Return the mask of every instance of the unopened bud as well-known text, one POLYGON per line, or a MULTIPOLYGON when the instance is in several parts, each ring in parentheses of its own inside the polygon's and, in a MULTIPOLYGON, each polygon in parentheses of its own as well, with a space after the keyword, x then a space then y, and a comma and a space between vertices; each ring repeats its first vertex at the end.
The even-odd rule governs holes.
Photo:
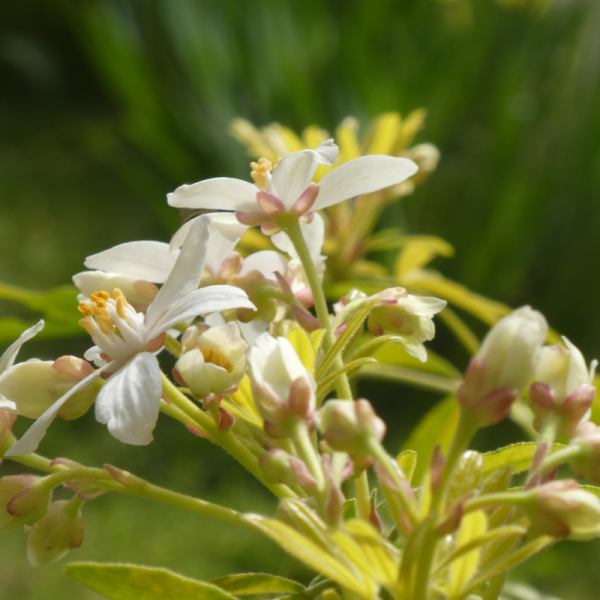
POLYGON ((21 475, 7 476, 0 478, 0 529, 11 528, 21 525, 31 525, 43 517, 48 509, 53 491, 43 485, 43 478, 26 474, 21 475))
POLYGON ((258 337, 250 353, 254 397, 258 408, 265 421, 265 432, 274 437, 287 437, 290 429, 298 419, 311 421, 316 405, 315 391, 317 387, 312 376, 303 365, 290 342, 284 337, 274 338, 266 333, 258 337))
POLYGON ((578 477, 584 477, 597 484, 600 484, 600 427, 589 421, 585 421, 578 425, 571 440, 571 445, 580 447, 580 453, 569 461, 569 465, 578 477))
POLYGON ((368 318, 368 327, 370 332, 377 337, 386 334, 398 335, 403 338, 402 344, 407 352, 422 362, 426 361, 427 355, 424 342, 433 339, 435 332, 433 316, 441 311, 446 306, 447 302, 434 297, 411 296, 405 289, 397 287, 385 290, 372 297, 382 299, 372 308, 368 318))
POLYGON ((526 305, 497 322, 487 334, 477 355, 471 360, 464 380, 457 391, 457 398, 462 408, 474 414, 484 426, 499 422, 508 416, 511 405, 531 380, 541 349, 547 334, 547 324, 543 316, 526 305))
POLYGON ((47 565, 63 558, 69 550, 82 546, 84 531, 79 502, 57 501, 51 504, 46 515, 30 528, 27 546, 27 553, 30 564, 35 567, 47 565))
POLYGON ((326 442, 333 450, 359 456, 369 455, 369 441, 372 437, 379 442, 383 439, 386 429, 385 423, 376 415, 370 403, 366 400, 349 401, 345 400, 329 400, 318 413, 318 426, 326 442))
POLYGON ((304 463, 283 450, 275 448, 266 452, 260 456, 258 462, 262 472, 269 481, 273 483, 283 483, 289 485, 298 484, 309 492, 317 488, 317 484, 315 480, 304 463))
POLYGON ((547 483, 529 492, 530 500, 523 506, 532 525, 545 534, 560 538, 567 537, 574 540, 585 541, 600 536, 600 498, 589 492, 582 490, 573 480, 560 480, 547 483))
POLYGON ((274 320, 277 314, 278 302, 276 301, 283 299, 283 294, 280 287, 277 282, 267 278, 257 270, 241 275, 233 276, 228 283, 245 291, 249 299, 254 305, 256 309, 244 308, 237 309, 237 319, 243 323, 247 323, 254 320, 263 320, 269 322, 274 320))
POLYGON ((588 370, 582 354, 567 338, 563 338, 566 347, 560 344, 544 347, 541 352, 536 371, 536 382, 530 387, 530 404, 535 414, 534 427, 540 432, 544 420, 551 415, 558 417, 560 423, 558 433, 570 437, 579 423, 588 420, 591 413, 591 405, 595 395, 596 389, 591 383, 593 379, 596 362, 592 363, 591 374, 588 370))
MULTIPOLYGON (((0 394, 12 403, 16 414, 32 418, 38 418, 57 400, 83 379, 93 372, 93 368, 84 360, 71 356, 64 356, 55 361, 30 361, 17 364, 6 370, 0 377, 0 394)), ((68 420, 78 418, 84 414, 94 402, 103 381, 97 380, 75 394, 63 405, 58 413, 60 417, 68 420)))

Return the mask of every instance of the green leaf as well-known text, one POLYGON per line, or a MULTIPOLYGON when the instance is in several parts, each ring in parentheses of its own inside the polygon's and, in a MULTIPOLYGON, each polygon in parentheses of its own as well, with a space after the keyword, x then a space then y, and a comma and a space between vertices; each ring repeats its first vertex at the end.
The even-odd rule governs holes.
POLYGON ((65 570, 66 575, 82 583, 93 590, 106 597, 115 600, 230 600, 236 598, 215 585, 187 578, 165 569, 121 564, 75 563, 67 566, 65 570))
POLYGON ((396 460, 397 463, 401 469, 408 481, 411 482, 414 474, 417 463, 417 453, 413 450, 403 450, 398 456, 396 460))
POLYGON ((589 485, 580 485, 581 489, 585 491, 589 492, 599 497, 600 497, 600 487, 589 485))
POLYGON ((46 321, 46 327, 37 335, 38 339, 51 339, 85 334, 85 330, 78 325, 81 316, 77 310, 77 296, 78 290, 73 286, 63 286, 42 292, 28 290, 0 283, 0 298, 18 303, 40 316, 29 321, 13 318, 6 318, 0 319, 0 344, 14 341, 23 330, 35 324, 40 317, 46 321))
MULTIPOLYGON (((502 467, 512 465, 514 474, 525 471, 530 468, 532 459, 538 446, 535 442, 520 442, 494 451, 483 454, 484 467, 483 468, 483 478, 487 477, 493 472, 502 467)), ((552 453, 564 447, 564 445, 555 443, 552 448, 552 453)))
POLYGON ((305 588, 302 584, 285 578, 263 573, 249 573, 232 575, 211 580, 211 584, 215 585, 224 590, 240 596, 258 594, 286 594, 303 592, 305 588))
POLYGON ((433 407, 422 419, 402 448, 413 450, 417 453, 419 460, 414 473, 412 485, 417 486, 421 484, 424 475, 430 463, 434 448, 439 443, 444 451, 448 450, 458 423, 459 413, 458 404, 454 396, 448 396, 433 407))
POLYGON ((317 389, 317 397, 322 400, 333 388, 338 377, 344 373, 348 373, 349 378, 350 377, 355 374, 360 367, 364 365, 377 363, 376 359, 367 357, 350 362, 321 381, 317 389))

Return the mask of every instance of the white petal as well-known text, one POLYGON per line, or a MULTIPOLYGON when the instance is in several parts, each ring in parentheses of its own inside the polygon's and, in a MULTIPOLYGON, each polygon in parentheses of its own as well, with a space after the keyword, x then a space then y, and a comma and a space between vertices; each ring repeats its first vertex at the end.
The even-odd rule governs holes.
POLYGON ((3 396, 0 393, 0 409, 10 413, 17 414, 17 410, 16 405, 15 403, 7 399, 3 396))
POLYGON ((253 346, 256 342, 259 336, 267 331, 269 324, 268 322, 261 320, 254 320, 247 323, 238 322, 240 329, 245 340, 249 346, 253 346))
MULTIPOLYGON (((210 217, 210 229, 211 235, 216 231, 230 241, 237 242, 244 234, 248 228, 248 226, 241 224, 233 213, 209 213, 204 216, 210 217)), ((170 243, 171 249, 180 248, 183 244, 191 226, 193 220, 189 220, 180 227, 173 237, 170 243)))
POLYGON ((331 171, 321 180, 319 193, 312 209, 317 210, 322 209, 358 195, 376 191, 400 183, 415 174, 418 170, 417 165, 409 159, 378 155, 370 155, 357 158, 343 164, 331 171))
POLYGON ((217 274, 222 265, 224 260, 232 253, 237 243, 237 240, 233 241, 229 240, 218 231, 211 232, 206 259, 206 267, 210 269, 213 274, 217 274))
POLYGON ((226 324, 224 317, 222 316, 220 312, 214 312, 209 314, 204 317, 204 322, 211 327, 222 326, 226 324))
POLYGON ((272 174, 270 188, 270 192, 282 201, 285 206, 289 209, 308 187, 318 166, 315 152, 311 150, 305 150, 285 155, 280 162, 275 168, 272 174))
POLYGON ((198 288, 203 273, 209 237, 209 218, 202 216, 192 220, 192 225, 179 255, 167 280, 147 310, 147 326, 150 330, 167 310, 181 299, 198 288))
POLYGON ((107 424, 110 434, 122 442, 134 445, 147 445, 153 440, 152 433, 158 419, 162 389, 160 368, 156 357, 150 353, 144 352, 136 355, 124 366, 108 378, 97 397, 95 411, 97 422, 107 424))
POLYGON ((135 306, 140 306, 144 307, 150 304, 159 289, 152 283, 112 273, 108 273, 96 270, 97 271, 87 271, 76 274, 72 279, 75 285, 83 293, 78 296, 79 302, 89 302, 91 294, 100 291, 105 291, 112 295, 113 291, 118 288, 126 297, 128 302, 135 306))
POLYGON ((447 304, 447 301, 432 297, 409 295, 407 297, 398 299, 398 304, 408 309, 413 315, 431 317, 443 310, 447 304))
POLYGON ((425 346, 414 337, 412 336, 408 336, 402 339, 401 343, 404 348, 408 353, 424 363, 427 361, 427 352, 425 346))
POLYGON ((256 194, 259 190, 255 185, 242 180, 231 178, 215 178, 202 181, 189 185, 183 185, 177 188, 174 192, 167 195, 169 206, 198 209, 206 209, 240 211, 255 211, 259 209, 256 199, 256 194))
POLYGON ((171 252, 168 244, 154 241, 138 241, 121 244, 102 252, 88 257, 84 263, 87 268, 100 270, 132 278, 136 280, 143 280, 155 283, 162 283, 166 281, 176 261, 178 252, 171 252))
POLYGON ((14 364, 17 355, 22 345, 27 341, 31 339, 44 328, 45 323, 41 319, 37 324, 24 331, 19 337, 4 353, 0 359, 0 374, 2 373, 14 364))
POLYGON ((48 428, 62 407, 70 397, 91 383, 101 375, 102 371, 109 368, 116 363, 112 363, 94 372, 79 382, 58 400, 40 417, 35 422, 14 446, 13 446, 4 454, 7 456, 23 456, 34 452, 38 447, 48 428))
POLYGON ((246 293, 241 289, 231 286, 216 285, 196 290, 183 298, 175 305, 157 322, 148 336, 149 341, 175 325, 192 318, 203 314, 240 307, 251 308, 256 308, 248 299, 246 293))
POLYGON ((582 385, 587 384, 589 379, 589 375, 586 363, 581 351, 564 336, 563 335, 563 340, 570 353, 570 362, 568 376, 565 385, 565 393, 568 396, 582 385))
POLYGON ((258 271, 271 280, 276 281, 275 272, 278 271, 284 278, 288 270, 288 262, 283 255, 275 251, 266 250, 253 253, 244 260, 240 275, 245 275, 252 271, 258 271))

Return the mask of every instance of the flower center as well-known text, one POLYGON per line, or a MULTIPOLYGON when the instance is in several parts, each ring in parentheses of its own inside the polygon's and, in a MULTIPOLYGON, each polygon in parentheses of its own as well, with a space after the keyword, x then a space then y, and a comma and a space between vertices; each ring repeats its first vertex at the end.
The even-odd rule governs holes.
POLYGON ((93 317, 96 323, 102 332, 107 335, 114 332, 116 327, 107 309, 109 302, 121 319, 127 320, 127 309, 132 310, 126 299, 125 295, 118 289, 114 289, 112 300, 109 292, 103 291, 95 292, 90 296, 91 305, 86 303, 80 303, 78 309, 87 319, 83 319, 78 323, 91 335, 93 335, 93 329, 89 318, 93 317))
POLYGON ((252 169, 251 176, 257 186, 263 190, 268 191, 268 177, 267 173, 271 173, 273 170, 273 165, 268 159, 264 158, 260 158, 258 162, 251 162, 252 169))
POLYGON ((232 363, 219 351, 210 349, 205 347, 201 347, 200 350, 204 358, 205 362, 210 363, 223 368, 230 373, 232 372, 234 367, 232 363))

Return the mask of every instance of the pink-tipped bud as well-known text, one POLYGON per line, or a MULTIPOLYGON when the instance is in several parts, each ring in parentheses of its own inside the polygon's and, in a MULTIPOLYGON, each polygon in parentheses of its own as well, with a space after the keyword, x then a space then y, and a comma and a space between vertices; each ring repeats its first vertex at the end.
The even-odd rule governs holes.
POLYGON ((596 390, 592 384, 595 367, 594 361, 590 372, 581 353, 567 338, 563 338, 566 347, 560 344, 544 347, 541 351, 540 356, 536 369, 536 382, 531 385, 530 392, 530 403, 535 415, 534 426, 539 432, 546 418, 553 416, 559 419, 559 434, 571 437, 575 429, 580 422, 588 420, 591 413, 591 407, 596 390))
POLYGON ((27 553, 30 564, 35 567, 47 565, 57 561, 64 557, 70 549, 80 547, 83 541, 84 529, 79 503, 74 504, 68 501, 58 501, 51 504, 46 515, 30 529, 27 547, 27 553))
POLYGON ((326 515, 330 524, 336 526, 340 524, 343 518, 343 514, 345 498, 337 484, 331 483, 328 490, 326 504, 326 515))
POLYGON ((310 309, 314 304, 314 297, 312 291, 310 287, 304 287, 294 293, 295 298, 307 309, 310 309))
POLYGON ((234 426, 235 422, 235 418, 230 412, 223 408, 224 407, 219 406, 218 409, 219 419, 218 428, 221 433, 224 433, 228 431, 234 426))
POLYGON ((600 484, 600 427, 589 421, 585 421, 578 425, 571 440, 571 445, 578 445, 580 449, 580 454, 569 461, 569 465, 578 477, 584 477, 597 484, 600 484))
POLYGON ((298 484, 306 490, 311 491, 316 490, 317 484, 315 480, 304 463, 295 457, 290 455, 282 449, 274 448, 262 454, 258 459, 259 467, 269 482, 276 483, 282 483, 288 485, 298 484))
POLYGON ((600 498, 589 492, 582 490, 573 480, 561 480, 547 483, 529 492, 529 499, 523 505, 529 519, 535 527, 543 533, 559 538, 569 537, 570 539, 584 541, 600 536, 600 498))
POLYGON ((273 216, 278 215, 286 211, 285 206, 282 201, 275 196, 264 191, 259 191, 256 195, 257 201, 261 209, 268 215, 273 216))
POLYGON ((7 476, 0 479, 0 528, 11 528, 21 525, 31 525, 43 517, 47 510, 51 500, 52 492, 44 483, 42 478, 36 476, 23 474, 24 475, 7 476))
POLYGON ((385 434, 386 428, 385 424, 375 413, 370 403, 366 400, 349 401, 345 400, 329 400, 321 409, 318 414, 318 427, 328 445, 335 451, 346 452, 352 456, 369 456, 368 446, 371 437, 381 442, 385 434))
POLYGON ((315 183, 311 183, 301 196, 292 204, 291 212, 295 214, 299 217, 309 212, 315 202, 320 189, 318 184, 315 183))

